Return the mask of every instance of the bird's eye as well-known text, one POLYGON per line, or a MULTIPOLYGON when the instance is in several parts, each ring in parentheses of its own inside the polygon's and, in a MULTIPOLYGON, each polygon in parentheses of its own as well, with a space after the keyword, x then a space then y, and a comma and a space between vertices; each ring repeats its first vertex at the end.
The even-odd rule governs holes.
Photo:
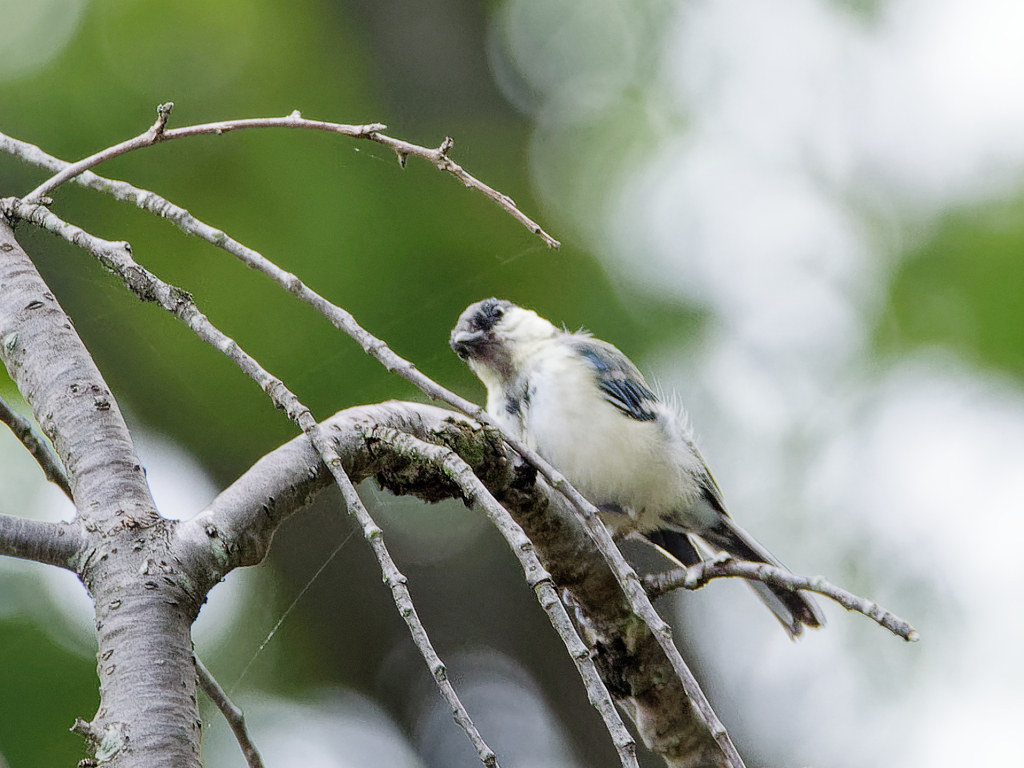
POLYGON ((485 307, 484 314, 484 325, 489 328, 493 327, 496 324, 504 317, 504 311, 503 307, 496 303, 495 303, 485 307))
POLYGON ((481 331, 490 331, 502 320, 505 314, 505 308, 502 302, 496 299, 489 299, 479 303, 477 310, 471 321, 474 328, 481 331))

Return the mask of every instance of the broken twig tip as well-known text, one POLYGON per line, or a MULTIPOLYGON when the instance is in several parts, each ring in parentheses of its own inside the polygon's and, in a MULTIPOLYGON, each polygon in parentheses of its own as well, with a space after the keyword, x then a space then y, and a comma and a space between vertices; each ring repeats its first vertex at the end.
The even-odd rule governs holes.
POLYGON ((153 141, 159 140, 162 136, 174 105, 174 102, 168 102, 158 105, 157 110, 158 116, 150 131, 153 141))

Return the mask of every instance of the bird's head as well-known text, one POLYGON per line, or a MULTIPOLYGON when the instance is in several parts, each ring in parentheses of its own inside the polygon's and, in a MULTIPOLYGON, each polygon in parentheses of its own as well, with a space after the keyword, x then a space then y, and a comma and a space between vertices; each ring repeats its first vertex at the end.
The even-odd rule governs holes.
POLYGON ((533 312, 505 300, 489 298, 470 305, 461 315, 450 337, 450 346, 460 358, 467 362, 477 375, 487 383, 487 373, 495 375, 505 383, 512 380, 536 345, 554 337, 559 332, 553 325, 533 312))

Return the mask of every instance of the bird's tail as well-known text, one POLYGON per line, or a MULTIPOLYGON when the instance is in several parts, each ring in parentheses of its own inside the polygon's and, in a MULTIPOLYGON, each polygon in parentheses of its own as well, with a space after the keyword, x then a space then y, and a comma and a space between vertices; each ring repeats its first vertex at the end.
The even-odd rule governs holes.
MULTIPOLYGON (((783 625, 790 637, 795 639, 801 634, 804 626, 815 628, 823 626, 825 622, 824 615, 814 599, 801 591, 794 591, 752 580, 746 580, 749 585, 783 625)), ((776 567, 785 568, 778 560, 729 517, 722 516, 714 528, 703 531, 699 537, 714 549, 724 551, 735 558, 751 562, 766 563, 776 567)), ((699 560, 699 556, 689 535, 669 529, 662 529, 644 536, 684 565, 693 565, 699 560)))
MULTIPOLYGON (((815 600, 805 593, 750 580, 749 584, 794 638, 801 634, 803 626, 814 628, 823 626, 825 622, 824 616, 815 600)), ((742 560, 765 563, 781 568, 786 568, 749 534, 728 517, 722 516, 715 528, 701 533, 701 537, 714 547, 742 560)))

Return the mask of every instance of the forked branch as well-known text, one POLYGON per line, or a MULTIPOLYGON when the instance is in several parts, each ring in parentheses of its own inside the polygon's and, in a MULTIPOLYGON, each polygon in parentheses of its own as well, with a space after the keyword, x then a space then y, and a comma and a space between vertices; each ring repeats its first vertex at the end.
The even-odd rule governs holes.
POLYGON ((383 133, 387 126, 379 123, 351 125, 304 119, 297 110, 285 117, 230 120, 171 129, 165 128, 174 104, 170 102, 158 106, 158 119, 147 131, 133 138, 102 150, 62 169, 23 198, 28 203, 46 203, 46 197, 61 184, 106 161, 138 149, 177 139, 201 135, 220 135, 237 130, 261 128, 285 128, 324 131, 382 144, 394 151, 402 168, 410 155, 429 161, 440 170, 452 175, 467 187, 483 194, 505 210, 530 231, 541 238, 549 248, 558 248, 561 244, 520 210, 513 200, 471 175, 449 157, 455 141, 447 136, 438 148, 431 149, 388 136, 383 133))

